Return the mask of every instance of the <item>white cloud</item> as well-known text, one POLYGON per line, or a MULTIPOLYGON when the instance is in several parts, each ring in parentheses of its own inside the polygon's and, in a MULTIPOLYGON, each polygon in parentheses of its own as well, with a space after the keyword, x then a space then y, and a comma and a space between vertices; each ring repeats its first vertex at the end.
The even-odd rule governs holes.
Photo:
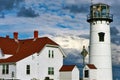
MULTIPOLYGON (((74 56, 72 57, 77 59, 73 60, 73 62, 78 63, 82 63, 83 62, 82 59, 83 61, 82 57, 81 52, 83 48, 83 46, 85 46, 87 51, 89 52, 88 49, 89 44, 89 40, 84 38, 79 37, 79 36, 67 34, 63 34, 65 35, 57 35, 50 38, 52 39, 56 42, 63 48, 66 55, 70 58, 72 58, 68 56, 70 55, 74 56)), ((89 58, 88 54, 85 60, 86 63, 88 63, 89 58)))
POLYGON ((85 48, 88 48, 89 42, 89 40, 84 38, 81 38, 77 36, 73 35, 66 35, 65 33, 65 35, 53 37, 52 39, 62 46, 62 48, 68 49, 66 48, 71 49, 75 49, 79 51, 81 51, 82 50, 84 45, 87 47, 85 48))

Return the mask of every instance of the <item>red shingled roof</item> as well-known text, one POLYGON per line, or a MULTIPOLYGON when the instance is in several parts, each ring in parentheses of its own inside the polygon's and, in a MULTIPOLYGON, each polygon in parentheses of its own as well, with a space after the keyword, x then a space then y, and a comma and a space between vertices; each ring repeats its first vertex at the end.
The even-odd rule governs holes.
POLYGON ((75 65, 63 65, 59 71, 61 72, 64 71, 72 71, 74 69, 75 65))
POLYGON ((0 37, 0 47, 3 53, 5 54, 9 54, 14 55, 6 59, 0 59, 0 63, 1 63, 16 62, 29 56, 35 53, 36 51, 37 53, 41 51, 42 49, 46 44, 55 45, 59 46, 59 45, 47 37, 37 38, 36 40, 32 39, 20 40, 19 39, 17 43, 14 39, 0 37))
POLYGON ((87 66, 91 69, 97 69, 94 64, 87 64, 87 66))

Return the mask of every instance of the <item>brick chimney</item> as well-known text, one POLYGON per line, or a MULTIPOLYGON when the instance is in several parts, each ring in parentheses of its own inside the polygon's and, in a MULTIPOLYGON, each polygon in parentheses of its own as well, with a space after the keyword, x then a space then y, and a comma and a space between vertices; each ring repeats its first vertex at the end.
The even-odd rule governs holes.
POLYGON ((36 29, 34 32, 34 39, 37 39, 38 37, 38 31, 36 29))
POLYGON ((18 41, 18 32, 14 32, 13 35, 14 35, 14 39, 17 43, 18 41))
POLYGON ((6 38, 9 38, 9 35, 6 35, 6 38))

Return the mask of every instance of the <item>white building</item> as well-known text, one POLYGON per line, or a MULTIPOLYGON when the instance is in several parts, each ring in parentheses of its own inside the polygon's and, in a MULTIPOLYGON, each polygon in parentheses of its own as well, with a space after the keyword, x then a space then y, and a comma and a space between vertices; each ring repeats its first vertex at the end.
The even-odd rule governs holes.
POLYGON ((94 64, 96 66, 97 70, 97 72, 96 77, 97 75, 97 80, 112 80, 112 67, 111 52, 111 44, 110 40, 111 42, 110 33, 110 24, 113 20, 113 16, 110 13, 110 6, 106 4, 100 3, 96 4, 92 4, 90 8, 90 15, 88 15, 88 19, 87 20, 90 24, 90 45, 89 64, 94 64))
POLYGON ((63 59, 65 55, 63 51, 59 45, 50 39, 46 37, 38 38, 38 31, 35 31, 34 34, 34 38, 32 39, 18 40, 18 34, 16 31, 14 34, 14 39, 9 38, 9 36, 6 36, 6 38, 0 37, 0 79, 10 79, 27 80, 45 80, 49 78, 51 80, 58 80, 60 79, 59 75, 59 71, 63 64, 63 59))
POLYGON ((89 64, 85 65, 85 66, 83 70, 83 76, 84 80, 97 80, 97 68, 92 64, 89 64))
POLYGON ((77 66, 73 65, 63 65, 60 70, 60 80, 79 80, 80 79, 79 76, 79 68, 78 70, 77 66))

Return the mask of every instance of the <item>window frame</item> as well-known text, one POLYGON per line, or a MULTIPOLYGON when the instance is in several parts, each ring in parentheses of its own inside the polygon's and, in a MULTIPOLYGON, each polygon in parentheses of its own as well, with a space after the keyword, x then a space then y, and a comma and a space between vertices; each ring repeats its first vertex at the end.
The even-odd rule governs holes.
POLYGON ((5 68, 5 64, 3 64, 2 67, 2 74, 5 74, 6 72, 5 68))
POLYGON ((3 75, 8 74, 9 74, 9 64, 3 64, 2 67, 2 74, 5 74, 3 75))
POLYGON ((54 75, 54 67, 48 67, 48 75, 54 75))
POLYGON ((52 49, 52 58, 54 58, 54 51, 52 49))
POLYGON ((48 58, 54 58, 54 50, 48 50, 48 58))
POLYGON ((30 75, 30 65, 26 65, 26 74, 29 75, 30 75))

